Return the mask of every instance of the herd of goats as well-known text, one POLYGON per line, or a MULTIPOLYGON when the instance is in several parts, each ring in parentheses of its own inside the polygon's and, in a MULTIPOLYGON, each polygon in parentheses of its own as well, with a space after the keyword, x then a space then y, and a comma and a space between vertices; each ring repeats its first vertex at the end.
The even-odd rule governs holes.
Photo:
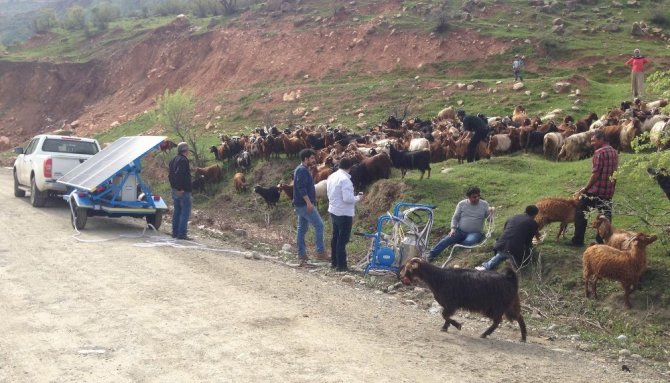
MULTIPOLYGON (((323 126, 280 130, 275 127, 255 129, 252 134, 230 137, 222 134, 221 144, 210 149, 217 161, 228 161, 240 170, 232 179, 237 191, 244 191, 247 187, 245 174, 251 167, 252 159, 271 160, 285 153, 287 157, 296 157, 303 148, 312 148, 317 154, 317 165, 311 169, 318 194, 325 195, 325 181, 343 157, 352 158, 355 164, 351 171, 352 181, 357 190, 361 190, 377 180, 390 177, 392 168, 400 168, 402 177, 410 170, 420 170, 422 180, 426 171, 430 179, 431 164, 454 158, 461 164, 465 159, 470 136, 464 132, 453 107, 446 107, 435 118, 428 120, 417 118, 400 119, 393 116, 364 134, 323 126)), ((652 102, 623 102, 599 118, 594 112, 578 120, 560 110, 555 110, 543 117, 531 117, 521 105, 515 107, 511 117, 480 117, 486 120, 490 129, 488 138, 480 142, 477 148, 477 158, 484 158, 520 151, 543 153, 548 159, 569 161, 586 158, 592 155, 590 140, 595 130, 603 130, 611 146, 620 151, 631 151, 633 139, 648 131, 651 142, 660 150, 668 148, 670 132, 669 116, 661 113, 660 108, 667 105, 666 99, 652 102)), ((204 191, 205 186, 223 181, 221 169, 218 165, 195 169, 194 189, 204 191)), ((292 184, 280 185, 267 188, 258 185, 255 189, 271 207, 278 202, 281 189, 289 195, 292 191, 292 184)), ((668 175, 666 170, 657 170, 655 176, 661 186, 668 175)))
MULTIPOLYGON (((453 107, 442 109, 432 120, 389 118, 365 134, 361 134, 325 127, 303 127, 281 131, 275 127, 257 129, 251 134, 238 137, 221 136, 221 145, 209 148, 217 161, 225 161, 241 170, 232 177, 237 192, 246 191, 245 173, 250 169, 252 158, 268 160, 279 157, 281 153, 296 158, 302 149, 311 148, 317 153, 318 160, 312 171, 318 197, 326 195, 326 179, 336 169, 340 159, 348 157, 355 161, 351 174, 355 188, 361 190, 377 180, 390 177, 392 168, 400 168, 402 178, 410 170, 420 170, 422 180, 426 170, 430 176, 430 164, 456 158, 460 164, 465 160, 470 135, 465 133, 453 107)), ((487 121, 491 134, 477 146, 477 157, 482 158, 518 151, 542 153, 553 160, 579 160, 592 155, 591 137, 597 129, 604 131, 608 142, 619 151, 630 151, 635 138, 647 132, 651 142, 661 151, 670 147, 670 117, 659 112, 660 108, 667 105, 665 99, 648 103, 625 102, 599 117, 593 112, 578 121, 558 109, 543 118, 529 116, 522 106, 515 106, 511 117, 480 117, 487 121)), ((402 267, 400 276, 403 283, 410 284, 418 278, 429 286, 436 299, 443 307, 444 332, 452 325, 460 330, 461 324, 450 318, 458 308, 483 313, 494 322, 481 336, 486 337, 497 328, 503 317, 518 322, 523 342, 526 338, 526 327, 521 314, 517 275, 509 269, 502 273, 438 267, 423 259, 413 258, 402 267)), ((640 278, 646 267, 646 247, 657 240, 657 236, 614 228, 606 216, 599 216, 592 225, 605 243, 590 246, 584 251, 582 268, 586 296, 596 295, 597 281, 604 278, 619 281, 624 289, 624 303, 631 308, 630 294, 640 284, 640 278)), ((536 216, 540 229, 553 222, 560 222, 557 239, 565 235, 566 225, 574 222, 579 196, 568 198, 544 198, 537 202, 539 212, 536 216)), ((271 206, 277 205, 282 191, 292 200, 293 185, 280 183, 276 186, 264 187, 258 185, 253 189, 271 206)), ((217 165, 195 169, 194 190, 223 180, 221 166, 217 165)), ((670 199, 670 175, 667 170, 649 168, 649 172, 670 199)), ((175 144, 167 141, 160 149, 168 149, 175 144)))

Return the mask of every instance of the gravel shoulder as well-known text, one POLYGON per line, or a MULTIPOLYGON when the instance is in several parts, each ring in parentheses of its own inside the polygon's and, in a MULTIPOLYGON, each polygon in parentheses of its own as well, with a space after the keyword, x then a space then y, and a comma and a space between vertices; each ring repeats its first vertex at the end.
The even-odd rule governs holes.
MULTIPOLYGON (((57 202, 39 210, 31 207, 27 198, 13 198, 11 171, 3 167, 0 171, 0 230, 4 237, 0 244, 0 316, 0 381, 15 382, 255 381, 319 382, 492 382, 564 381, 568 382, 667 381, 665 377, 643 363, 631 373, 622 372, 620 365, 596 352, 585 353, 555 342, 550 344, 529 332, 529 343, 520 343, 517 325, 506 324, 486 340, 477 337, 489 325, 477 316, 462 317, 463 331, 439 332, 442 322, 439 316, 403 303, 396 295, 385 294, 356 283, 343 283, 340 276, 287 267, 277 263, 248 259, 236 253, 155 245, 160 239, 120 237, 142 233, 141 220, 90 218, 81 240, 113 239, 105 242, 80 242, 74 239, 66 205, 57 202)), ((235 244, 210 241, 209 245, 218 249, 236 249, 235 244)))

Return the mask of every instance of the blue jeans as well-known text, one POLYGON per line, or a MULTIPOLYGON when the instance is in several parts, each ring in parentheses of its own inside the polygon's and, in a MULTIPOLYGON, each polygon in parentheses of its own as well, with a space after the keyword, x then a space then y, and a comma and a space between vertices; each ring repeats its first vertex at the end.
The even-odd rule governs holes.
POLYGON ((331 213, 332 230, 331 249, 331 265, 338 270, 347 270, 347 262, 346 245, 349 241, 353 221, 353 217, 349 216, 337 216, 331 213))
POLYGON ((184 192, 181 197, 177 196, 177 190, 172 188, 172 195, 174 206, 172 221, 172 237, 185 238, 187 235, 187 226, 191 211, 192 201, 192 192, 184 192))
POLYGON ((457 228, 454 235, 448 235, 442 238, 430 251, 430 260, 432 260, 438 256, 443 250, 450 246, 455 244, 459 244, 467 246, 472 246, 482 241, 483 235, 481 232, 467 233, 457 228))
POLYGON ((298 256, 300 258, 304 258, 307 256, 305 244, 305 236, 308 230, 308 225, 310 224, 314 227, 316 240, 316 251, 320 253, 325 252, 324 238, 323 234, 324 230, 324 224, 316 208, 313 209, 311 213, 307 213, 307 206, 296 206, 295 210, 298 217, 297 230, 297 239, 296 237, 298 256))
POLYGON ((488 261, 483 263, 482 266, 487 270, 492 270, 496 268, 499 264, 505 261, 509 257, 510 260, 515 267, 516 269, 515 261, 514 263, 514 258, 510 256, 508 256, 508 253, 504 252, 496 252, 495 256, 493 257, 488 261))

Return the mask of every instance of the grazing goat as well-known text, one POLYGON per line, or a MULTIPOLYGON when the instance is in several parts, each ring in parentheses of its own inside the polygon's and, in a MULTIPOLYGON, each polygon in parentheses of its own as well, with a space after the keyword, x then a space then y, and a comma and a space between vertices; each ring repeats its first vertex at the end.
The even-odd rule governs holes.
POLYGON ((280 192, 278 186, 273 186, 266 188, 256 185, 254 188, 254 192, 260 195, 265 201, 269 207, 276 206, 276 204, 279 200, 280 196, 280 192))
POLYGON ((593 245, 586 249, 583 255, 583 275, 586 298, 590 297, 592 289, 594 298, 597 299, 597 284, 598 280, 604 278, 619 281, 624 289, 624 300, 628 308, 631 308, 630 295, 634 287, 638 284, 640 276, 646 265, 646 247, 658 239, 656 235, 649 236, 639 232, 631 241, 631 249, 626 251, 619 250, 607 245, 593 245))
POLYGON ((620 250, 630 250, 630 240, 639 233, 635 232, 627 231, 626 230, 613 228, 608 218, 604 215, 599 215, 592 224, 592 227, 595 228, 599 236, 605 244, 620 250))
POLYGON ((557 158, 559 160, 577 160, 585 158, 591 155, 592 151, 590 140, 594 133, 594 131, 586 131, 588 132, 577 133, 566 138, 557 158))
POLYGON ((251 156, 249 152, 245 150, 245 151, 241 152, 236 158, 236 166, 246 172, 251 166, 251 156))
POLYGON ((177 147, 177 145, 174 141, 167 139, 166 139, 159 144, 159 149, 163 152, 168 151, 172 149, 177 147))
POLYGON ((205 189, 206 185, 205 177, 202 175, 197 175, 192 181, 192 190, 196 190, 203 194, 205 193, 205 189))
POLYGON ((197 167, 193 170, 196 177, 199 176, 203 176, 206 183, 210 183, 212 184, 221 182, 223 177, 221 169, 218 165, 213 165, 203 168, 197 167))
POLYGON ((562 234, 565 238, 565 234, 568 223, 574 223, 576 210, 579 200, 579 196, 577 195, 570 199, 557 197, 550 197, 541 199, 535 204, 539 210, 538 214, 535 216, 535 220, 538 224, 538 233, 536 237, 539 241, 540 236, 539 231, 545 226, 554 222, 562 222, 556 237, 557 242, 562 234))
POLYGON ((391 173, 392 162, 386 153, 381 153, 365 159, 358 164, 353 165, 350 172, 353 185, 356 189, 361 190, 379 179, 386 179, 390 177, 391 173))
POLYGON ((551 132, 544 135, 543 141, 543 152, 545 156, 557 160, 560 151, 564 143, 565 139, 561 133, 555 132, 551 132))
POLYGON ((670 122, 658 121, 650 130, 650 141, 657 147, 657 151, 661 151, 670 147, 670 122))
POLYGON ((280 190, 284 192, 284 193, 287 197, 289 201, 293 201, 293 192, 294 186, 293 181, 289 184, 279 183, 277 186, 280 190))
POLYGON ((648 168, 647 171, 649 175, 653 176, 656 181, 670 201, 670 174, 667 170, 663 168, 659 169, 648 168))
POLYGON ((527 334, 525 323, 521 313, 520 302, 518 291, 518 279, 516 273, 508 267, 502 274, 491 270, 482 272, 469 269, 450 268, 442 269, 418 258, 412 258, 400 269, 400 277, 404 285, 409 285, 417 279, 423 281, 431 290, 436 301, 443 307, 442 316, 445 321, 441 331, 447 331, 451 324, 460 331, 461 324, 450 318, 459 309, 480 313, 491 319, 494 323, 480 337, 485 338, 497 328, 502 320, 503 315, 510 321, 517 320, 521 333, 521 341, 525 343, 527 334))
POLYGON ((239 172, 234 175, 233 180, 234 186, 237 192, 240 192, 245 191, 246 193, 247 187, 246 180, 244 174, 239 172))
POLYGON ((315 195, 317 199, 322 198, 327 198, 327 178, 326 180, 322 180, 315 184, 315 195))
POLYGON ((412 152, 406 151, 399 151, 392 145, 388 145, 389 152, 391 161, 394 167, 401 169, 401 178, 403 179, 408 170, 413 169, 417 169, 421 171, 420 181, 423 179, 425 171, 428 170, 428 180, 430 177, 431 172, 430 161, 430 153, 428 150, 424 150, 412 152))

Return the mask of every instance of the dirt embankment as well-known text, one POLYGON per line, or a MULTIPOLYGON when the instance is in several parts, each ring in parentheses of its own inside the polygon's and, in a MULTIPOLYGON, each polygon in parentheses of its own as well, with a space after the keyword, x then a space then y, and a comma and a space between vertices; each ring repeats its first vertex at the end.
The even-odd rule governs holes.
MULTIPOLYGON (((435 37, 423 32, 394 30, 376 18, 366 24, 351 26, 331 21, 322 24, 312 21, 295 27, 299 14, 272 21, 272 28, 263 27, 263 19, 242 18, 229 26, 198 35, 193 35, 193 27, 187 22, 177 20, 172 24, 155 30, 139 38, 110 47, 106 56, 84 64, 56 64, 40 62, 20 63, 0 62, 0 135, 8 136, 14 145, 39 132, 53 130, 75 120, 79 121, 78 133, 88 135, 107 130, 114 121, 124 122, 153 107, 155 97, 168 89, 184 88, 194 93, 202 108, 209 108, 219 92, 229 89, 244 89, 259 83, 300 80, 316 81, 329 73, 352 70, 367 73, 385 73, 396 68, 415 68, 440 61, 482 58, 505 51, 508 44, 481 37, 471 31, 455 31, 444 37, 435 37)), ((392 5, 382 10, 390 15, 398 11, 392 5)))

